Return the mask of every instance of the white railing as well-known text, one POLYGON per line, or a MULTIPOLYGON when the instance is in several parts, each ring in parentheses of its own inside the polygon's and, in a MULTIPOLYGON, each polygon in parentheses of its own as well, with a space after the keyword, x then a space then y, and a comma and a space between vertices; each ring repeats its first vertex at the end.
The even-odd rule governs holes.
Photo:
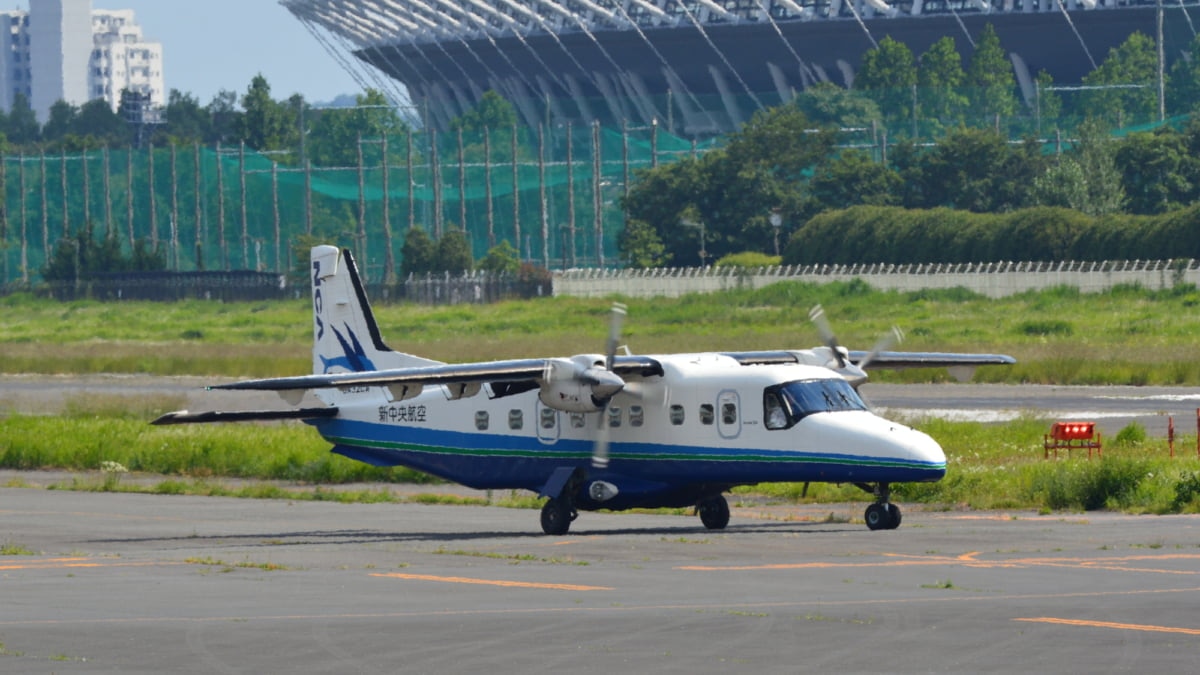
POLYGON ((1101 292, 1120 285, 1135 285, 1154 290, 1185 284, 1200 285, 1200 260, 1181 260, 1074 262, 1011 262, 971 263, 815 265, 750 268, 711 267, 699 268, 664 268, 633 270, 582 269, 565 271, 554 274, 553 291, 555 295, 590 297, 621 295, 629 297, 675 297, 690 293, 703 293, 740 288, 753 289, 782 281, 822 283, 860 279, 876 289, 907 291, 961 287, 991 297, 1000 297, 1026 291, 1061 286, 1075 287, 1084 292, 1101 292))

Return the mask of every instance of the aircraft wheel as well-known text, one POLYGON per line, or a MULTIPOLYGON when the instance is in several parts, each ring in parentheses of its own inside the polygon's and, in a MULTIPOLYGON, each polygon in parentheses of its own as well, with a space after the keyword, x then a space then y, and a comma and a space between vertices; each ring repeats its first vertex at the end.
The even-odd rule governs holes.
POLYGON ((898 506, 892 503, 888 503, 887 506, 888 514, 890 518, 890 523, 886 529, 897 529, 901 523, 902 517, 901 511, 898 506))
POLYGON ((697 506, 697 511, 702 523, 707 529, 714 530, 724 529, 728 524, 730 517, 730 513, 727 501, 721 494, 701 500, 697 506))
POLYGON ((865 522, 870 530, 891 529, 892 518, 887 505, 879 503, 873 503, 865 510, 865 522))
POLYGON ((555 498, 548 500, 541 510, 541 523, 544 533, 548 535, 562 535, 567 533, 571 522, 576 514, 564 500, 555 498))

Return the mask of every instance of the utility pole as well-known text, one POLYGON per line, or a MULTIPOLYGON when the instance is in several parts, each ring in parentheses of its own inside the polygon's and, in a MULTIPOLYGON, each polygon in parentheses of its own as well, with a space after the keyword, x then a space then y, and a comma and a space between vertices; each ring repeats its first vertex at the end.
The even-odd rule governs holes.
POLYGON ((1157 55, 1158 59, 1157 70, 1159 120, 1161 123, 1165 118, 1165 61, 1162 0, 1157 0, 1156 4, 1157 8, 1157 55))

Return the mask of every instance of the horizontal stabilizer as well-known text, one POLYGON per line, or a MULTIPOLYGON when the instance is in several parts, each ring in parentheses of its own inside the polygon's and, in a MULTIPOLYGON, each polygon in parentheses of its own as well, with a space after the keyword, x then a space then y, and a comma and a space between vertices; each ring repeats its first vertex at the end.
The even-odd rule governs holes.
POLYGON ((272 421, 294 419, 311 419, 337 416, 338 408, 332 407, 287 410, 245 411, 215 411, 192 413, 186 410, 167 413, 154 420, 151 424, 157 425, 251 421, 272 421))

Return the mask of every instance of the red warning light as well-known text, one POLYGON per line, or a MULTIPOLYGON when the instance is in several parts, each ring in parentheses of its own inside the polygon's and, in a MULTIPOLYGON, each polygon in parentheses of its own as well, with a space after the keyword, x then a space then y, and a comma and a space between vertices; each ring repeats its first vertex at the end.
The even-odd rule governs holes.
POLYGON ((1057 458, 1057 451, 1063 449, 1069 451, 1075 449, 1086 449, 1090 458, 1093 450, 1101 453, 1101 439, 1096 430, 1094 422, 1085 421, 1081 422, 1053 422, 1050 433, 1045 436, 1044 443, 1045 457, 1049 457, 1052 450, 1057 458))

